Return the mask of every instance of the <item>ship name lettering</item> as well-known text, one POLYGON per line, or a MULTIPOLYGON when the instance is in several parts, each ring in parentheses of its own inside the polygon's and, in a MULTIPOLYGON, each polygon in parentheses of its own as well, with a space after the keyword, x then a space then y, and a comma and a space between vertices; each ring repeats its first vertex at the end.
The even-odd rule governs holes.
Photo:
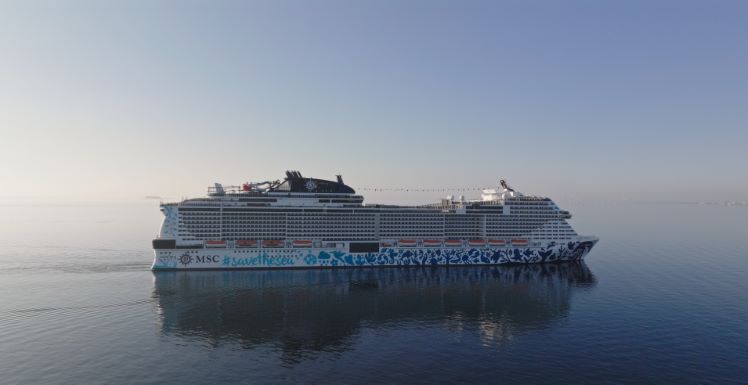
POLYGON ((195 261, 198 263, 218 263, 220 258, 218 255, 198 256, 200 255, 196 256, 195 257, 195 261))

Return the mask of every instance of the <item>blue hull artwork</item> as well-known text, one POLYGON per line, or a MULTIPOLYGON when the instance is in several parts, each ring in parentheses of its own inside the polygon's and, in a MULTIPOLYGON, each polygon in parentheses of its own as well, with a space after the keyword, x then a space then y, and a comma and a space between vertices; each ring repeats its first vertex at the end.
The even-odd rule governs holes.
POLYGON ((597 239, 559 243, 550 243, 543 247, 467 248, 383 248, 377 253, 350 253, 339 250, 299 249, 277 249, 273 250, 261 249, 212 249, 157 251, 151 269, 158 270, 208 269, 241 269, 347 267, 378 266, 477 265, 548 263, 582 260, 596 243, 597 239))

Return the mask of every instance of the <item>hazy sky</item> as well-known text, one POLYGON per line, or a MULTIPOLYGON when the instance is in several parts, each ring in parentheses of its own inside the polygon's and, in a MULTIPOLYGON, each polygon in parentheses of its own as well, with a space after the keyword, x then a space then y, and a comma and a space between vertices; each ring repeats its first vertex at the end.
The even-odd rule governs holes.
MULTIPOLYGON (((319 1, 145 1, 24 1, 0 3, 0 197, 40 197, 68 199, 140 199, 147 194, 172 198, 201 195, 214 180, 228 184, 281 177, 286 169, 297 169, 307 176, 331 177, 339 171, 352 186, 425 188, 492 185, 502 176, 524 192, 571 198, 682 200, 748 199, 748 1, 716 1, 319 1)), ((435 194, 366 194, 369 201, 428 200, 435 194)))

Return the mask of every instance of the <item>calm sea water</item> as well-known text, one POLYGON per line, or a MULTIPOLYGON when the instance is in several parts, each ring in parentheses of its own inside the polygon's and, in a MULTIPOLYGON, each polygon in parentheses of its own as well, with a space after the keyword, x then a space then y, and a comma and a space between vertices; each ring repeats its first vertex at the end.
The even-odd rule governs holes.
POLYGON ((159 227, 160 215, 154 202, 56 205, 0 204, 0 384, 133 384, 284 383, 299 384, 614 383, 727 384, 748 383, 748 208, 678 204, 567 204, 574 214, 573 225, 583 234, 595 234, 602 239, 583 264, 509 267, 494 267, 151 273, 149 244, 159 227))

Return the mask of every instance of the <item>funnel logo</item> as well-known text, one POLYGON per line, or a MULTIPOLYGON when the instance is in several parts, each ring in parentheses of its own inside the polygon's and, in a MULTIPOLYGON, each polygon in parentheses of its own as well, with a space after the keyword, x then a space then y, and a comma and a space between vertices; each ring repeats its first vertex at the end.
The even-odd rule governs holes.
POLYGON ((306 189, 311 192, 312 191, 313 191, 317 188, 317 184, 312 180, 310 178, 305 184, 306 189))

